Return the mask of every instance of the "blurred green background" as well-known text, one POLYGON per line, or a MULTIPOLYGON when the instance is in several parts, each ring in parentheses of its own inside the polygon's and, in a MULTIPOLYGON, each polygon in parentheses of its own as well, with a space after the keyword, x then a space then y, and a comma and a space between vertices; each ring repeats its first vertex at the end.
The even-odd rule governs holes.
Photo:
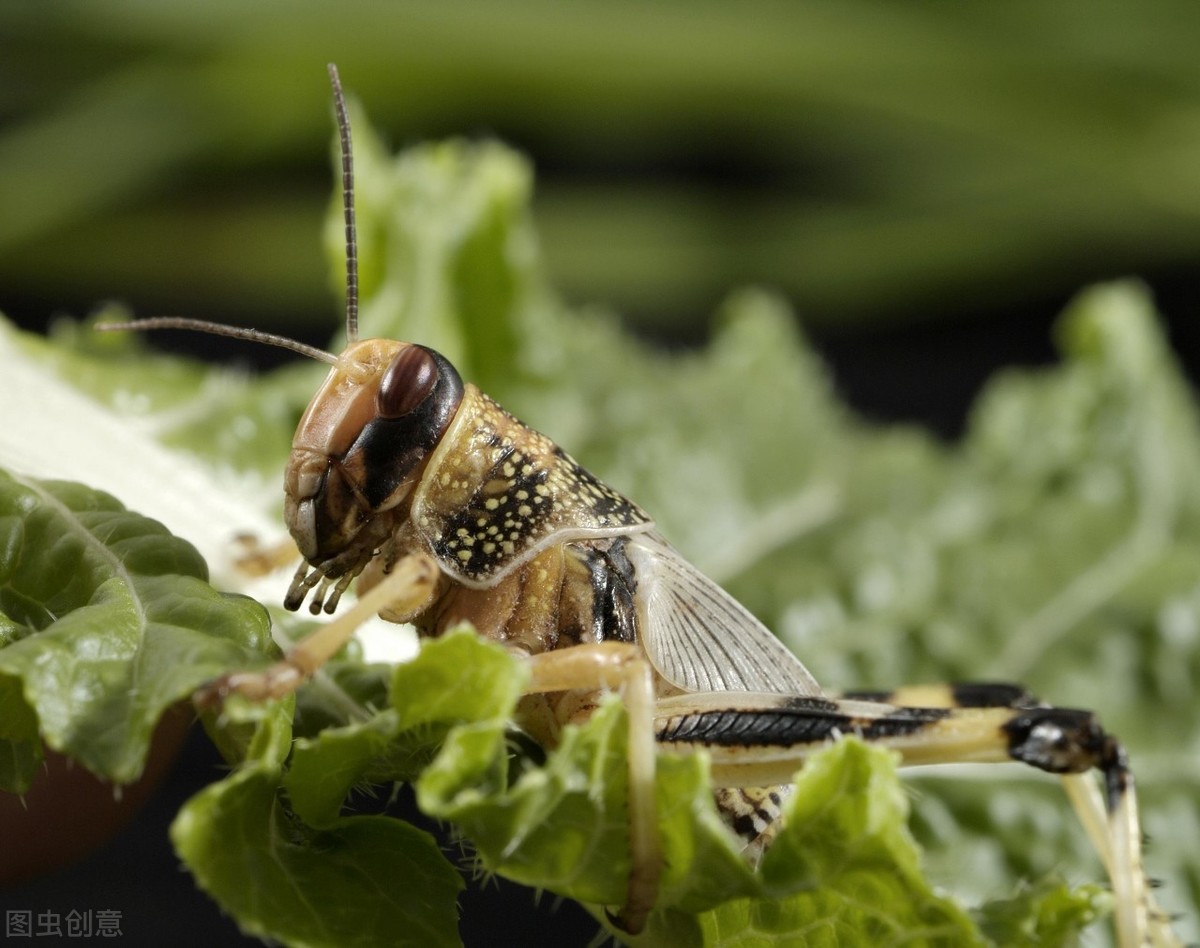
POLYGON ((928 325, 939 320, 1038 320, 1037 336, 1068 295, 1092 280, 1134 274, 1148 278, 1175 324, 1180 345, 1200 339, 1190 326, 1200 282, 1200 6, 1022 2, 997 4, 613 2, 258 2, 2 1, 0 14, 0 309, 27 325, 41 325, 54 311, 86 312, 103 299, 123 300, 142 315, 173 313, 238 322, 321 340, 336 320, 337 298, 319 250, 319 226, 330 192, 331 111, 324 63, 337 61, 346 86, 398 145, 448 135, 498 136, 529 154, 538 172, 536 215, 552 280, 570 302, 603 301, 648 334, 668 339, 699 339, 716 302, 732 287, 754 281, 781 290, 830 346, 859 339, 863 326, 928 325))

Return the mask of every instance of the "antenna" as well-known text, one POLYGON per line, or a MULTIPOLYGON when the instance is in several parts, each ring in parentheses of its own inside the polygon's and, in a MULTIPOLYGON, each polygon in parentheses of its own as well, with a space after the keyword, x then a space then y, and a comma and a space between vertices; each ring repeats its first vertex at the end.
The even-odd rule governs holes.
POLYGON ((354 195, 354 176, 350 122, 336 65, 330 62, 328 69, 333 91, 335 110, 340 139, 346 254, 346 327, 348 342, 352 343, 358 341, 358 268, 354 195))
MULTIPOLYGON (((333 91, 335 109, 340 141, 346 250, 346 328, 349 343, 358 342, 358 271, 354 193, 354 180, 350 123, 345 101, 336 66, 330 63, 328 69, 333 91)), ((341 358, 324 350, 279 335, 241 327, 233 327, 201 320, 182 317, 159 317, 135 321, 97 324, 94 328, 100 331, 175 329, 197 331, 280 347, 334 366, 346 366, 341 358)))
POLYGON ((328 364, 336 366, 343 364, 338 356, 326 351, 286 337, 249 328, 238 327, 183 317, 156 317, 134 321, 97 324, 93 329, 101 331, 176 329, 197 331, 280 347, 328 364))

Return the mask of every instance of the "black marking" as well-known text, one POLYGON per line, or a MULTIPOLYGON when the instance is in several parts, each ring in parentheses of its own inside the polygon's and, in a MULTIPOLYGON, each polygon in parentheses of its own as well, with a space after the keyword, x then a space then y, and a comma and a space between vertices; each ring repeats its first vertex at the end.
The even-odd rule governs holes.
POLYGON ((948 717, 951 713, 951 709, 937 708, 897 708, 882 717, 865 720, 856 719, 855 733, 868 740, 902 736, 914 733, 948 717))
POLYGON ((512 464, 513 474, 507 479, 503 490, 489 490, 486 483, 462 509, 447 519, 445 531, 435 546, 435 552, 449 559, 454 559, 460 549, 468 549, 471 555, 463 571, 474 577, 486 575, 517 551, 524 551, 530 542, 544 533, 545 522, 553 515, 553 504, 534 501, 541 498, 550 471, 540 466, 527 471, 528 462, 510 446, 493 470, 502 470, 505 463, 512 464))
POLYGON ((719 746, 786 746, 796 744, 821 742, 849 728, 850 719, 844 715, 798 714, 779 709, 761 711, 743 711, 735 710, 707 712, 670 719, 656 738, 662 743, 692 743, 719 746))
POLYGON ((588 641, 616 641, 632 643, 637 641, 637 614, 634 596, 636 584, 633 568, 624 553, 626 539, 618 538, 610 542, 582 543, 572 545, 572 550, 587 570, 591 596, 591 615, 588 641))
POLYGON ((732 816, 729 819, 729 823, 732 829, 740 836, 747 839, 753 839, 759 834, 760 830, 751 814, 742 812, 732 816))
POLYGON ((1133 779, 1126 751, 1120 743, 1110 735, 1106 735, 1104 753, 1098 765, 1102 771, 1105 783, 1107 804, 1109 812, 1113 812, 1128 791, 1133 779))
POLYGON ((953 699, 958 707, 969 708, 1000 708, 1031 709, 1039 706, 1039 701, 1023 686, 1008 683, 992 682, 961 682, 950 685, 953 699))
POLYGON ((623 525, 631 521, 640 522, 639 518, 644 516, 628 499, 600 480, 559 447, 555 445, 553 453, 557 461, 569 469, 573 486, 584 499, 591 513, 603 523, 614 526, 623 525))
POLYGON ((840 713, 840 706, 838 702, 829 699, 818 697, 794 696, 786 698, 779 706, 788 711, 798 713, 830 713, 835 714, 840 713))
POLYGON ((1051 773, 1080 773, 1095 767, 1102 771, 1105 782, 1108 809, 1113 811, 1127 791, 1132 778, 1124 748, 1102 729, 1091 711, 1047 707, 1027 710, 1006 723, 1002 729, 1009 741, 1009 754, 1012 758, 1051 773))
POLYGON ((632 643, 637 640, 637 614, 635 602, 636 581, 633 567, 625 554, 626 538, 617 538, 604 550, 599 553, 602 576, 600 580, 593 572, 594 607, 599 613, 599 641, 618 641, 632 643))
POLYGON ((830 702, 809 698, 813 705, 805 709, 791 707, 751 710, 724 710, 685 715, 669 719, 656 737, 661 743, 694 743, 704 745, 736 747, 787 746, 819 743, 842 735, 853 734, 868 740, 901 736, 919 731, 943 719, 951 712, 947 709, 927 708, 897 708, 881 718, 864 718, 829 710, 830 702))
POLYGON ((588 578, 591 591, 591 609, 589 641, 603 641, 606 618, 610 610, 610 578, 607 566, 600 552, 593 547, 580 545, 579 550, 580 558, 588 572, 588 578))

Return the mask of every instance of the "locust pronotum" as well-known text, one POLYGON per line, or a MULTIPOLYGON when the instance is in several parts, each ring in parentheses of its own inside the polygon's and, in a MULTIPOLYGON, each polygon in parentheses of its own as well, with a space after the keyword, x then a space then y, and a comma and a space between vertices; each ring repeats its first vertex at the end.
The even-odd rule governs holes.
POLYGON ((462 620, 526 658, 532 673, 521 721, 538 739, 551 744, 561 725, 587 717, 603 690, 619 689, 627 706, 630 731, 630 837, 633 868, 624 904, 610 917, 626 931, 638 932, 655 903, 660 864, 653 785, 656 751, 708 750, 719 808, 753 855, 773 836, 781 793, 807 755, 838 735, 851 734, 898 750, 906 764, 1021 761, 1060 777, 1106 868, 1115 894, 1117 938, 1123 947, 1175 944, 1167 922, 1153 904, 1143 872, 1134 785, 1123 748, 1089 712, 1045 706, 1019 687, 996 684, 939 686, 828 697, 800 662, 751 614, 675 552, 636 505, 591 475, 546 437, 530 429, 460 377, 444 356, 417 344, 358 337, 356 239, 350 126, 335 66, 329 66, 341 144, 346 253, 346 350, 337 355, 278 336, 189 319, 165 318, 105 325, 104 329, 192 329, 281 346, 330 364, 332 369, 299 423, 285 475, 285 517, 303 559, 284 603, 333 613, 342 594, 357 577, 358 600, 348 612, 289 648, 283 660, 264 672, 232 672, 203 689, 197 700, 212 703, 234 692, 261 700, 284 695, 302 683, 339 649, 363 621, 377 613, 433 636, 462 620))

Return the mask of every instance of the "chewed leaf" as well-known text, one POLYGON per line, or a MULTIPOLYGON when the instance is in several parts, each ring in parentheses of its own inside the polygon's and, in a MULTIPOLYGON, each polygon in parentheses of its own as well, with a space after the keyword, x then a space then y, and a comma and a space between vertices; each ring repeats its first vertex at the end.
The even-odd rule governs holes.
MULTIPOLYGON (((697 945, 764 944, 819 946, 907 944, 950 946, 988 946, 967 913, 951 899, 935 892, 919 871, 917 847, 906 830, 907 807, 891 753, 848 738, 813 756, 801 771, 779 835, 765 857, 757 889, 739 893, 728 888, 690 923, 677 912, 656 912, 645 936, 636 945, 676 944, 681 932, 697 945), (921 933, 918 941, 909 941, 913 932, 921 933)), ((695 902, 685 908, 697 911, 695 902)))
POLYGON ((599 711, 585 728, 569 729, 556 753, 551 755, 545 767, 525 773, 508 789, 504 722, 490 721, 460 727, 451 732, 441 753, 417 784, 418 803, 425 812, 454 821, 477 849, 485 867, 524 884, 549 888, 583 901, 617 905, 622 899, 629 871, 628 840, 626 740, 619 703, 610 703, 599 711))
POLYGON ((796 781, 796 790, 785 813, 784 828, 764 859, 763 874, 768 884, 794 912, 806 910, 832 934, 839 933, 839 944, 858 936, 866 943, 882 944, 898 932, 917 930, 925 932, 929 944, 964 945, 985 943, 965 911, 946 896, 936 893, 920 871, 919 851, 907 828, 908 805, 896 775, 896 754, 847 738, 805 764, 796 781))
POLYGON ((297 739, 285 781, 295 811, 314 826, 324 826, 336 817, 348 791, 357 784, 415 780, 438 752, 448 732, 457 726, 487 724, 497 730, 500 750, 485 766, 502 775, 504 768, 503 729, 517 701, 526 672, 521 664, 497 645, 483 641, 466 625, 426 644, 414 659, 395 668, 390 678, 391 707, 381 709, 368 718, 338 727, 327 727, 317 735, 297 739))
POLYGON ((176 850, 202 886, 230 912, 247 933, 281 940, 293 947, 362 948, 369 946, 446 946, 458 944, 456 898, 464 883, 429 835, 404 822, 382 816, 341 817, 319 830, 309 827, 290 810, 280 786, 280 771, 268 762, 258 762, 201 792, 187 803, 171 828, 176 850))
MULTIPOLYGON (((630 865, 628 815, 628 720, 618 696, 611 695, 584 725, 565 727, 560 742, 541 766, 528 765, 520 774, 510 775, 511 751, 507 740, 506 705, 478 701, 481 694, 506 692, 518 667, 507 655, 502 662, 474 662, 498 650, 461 633, 453 652, 470 671, 471 686, 458 691, 456 704, 472 717, 448 732, 441 751, 417 782, 418 800, 425 813, 452 821, 470 841, 487 870, 587 902, 616 905, 624 898, 630 865)), ((733 897, 758 891, 758 886, 715 813, 704 759, 696 757, 660 759, 657 780, 665 868, 658 903, 662 909, 679 908, 694 912, 733 897)), ((422 659, 436 650, 433 643, 423 650, 422 659)), ((437 649, 450 659, 451 648, 437 649)), ((442 718, 452 704, 445 702, 442 718)))
MULTIPOLYGON (((272 648, 266 612, 253 600, 219 594, 206 583, 206 565, 193 548, 154 521, 127 510, 110 496, 69 482, 41 482, 0 472, 0 608, 9 629, 0 654, 0 679, 19 682, 20 694, 39 722, 42 738, 52 747, 80 761, 92 771, 117 782, 128 782, 139 776, 155 723, 168 706, 189 696, 200 684, 231 667, 256 663, 272 648)), ((11 702, 13 685, 7 683, 0 691, 11 702)))

